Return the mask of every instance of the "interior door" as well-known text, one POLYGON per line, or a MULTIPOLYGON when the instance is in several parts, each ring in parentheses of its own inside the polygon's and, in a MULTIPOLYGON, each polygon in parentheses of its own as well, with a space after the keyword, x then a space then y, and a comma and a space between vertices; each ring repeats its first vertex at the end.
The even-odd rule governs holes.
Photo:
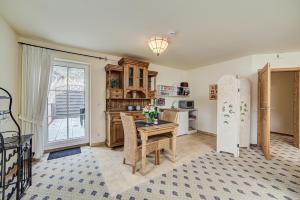
POLYGON ((294 146, 297 148, 299 148, 299 71, 295 71, 294 73, 293 90, 293 128, 294 142, 294 146))
POLYGON ((270 135, 270 96, 271 76, 270 65, 268 62, 264 67, 259 73, 259 104, 259 109, 258 130, 258 143, 262 148, 264 155, 267 160, 271 159, 270 135))

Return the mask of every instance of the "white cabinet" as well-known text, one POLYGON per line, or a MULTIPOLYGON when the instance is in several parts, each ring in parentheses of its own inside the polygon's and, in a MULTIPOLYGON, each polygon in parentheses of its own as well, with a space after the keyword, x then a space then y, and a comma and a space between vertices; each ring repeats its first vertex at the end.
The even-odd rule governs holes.
POLYGON ((188 111, 182 111, 178 112, 179 116, 178 114, 178 120, 177 122, 179 125, 177 132, 177 135, 181 135, 188 134, 189 125, 188 122, 188 111))
POLYGON ((250 144, 250 126, 251 122, 250 109, 251 100, 250 96, 251 92, 250 87, 250 83, 247 79, 243 78, 239 78, 233 75, 224 75, 218 82, 218 93, 217 116, 217 152, 222 152, 220 151, 232 153, 235 157, 239 156, 239 147, 245 147, 249 148, 250 144))
POLYGON ((198 110, 196 109, 188 109, 188 133, 190 134, 199 132, 198 131, 198 110))
MULTIPOLYGON (((196 133, 197 131, 197 110, 195 109, 177 109, 178 114, 178 118, 177 122, 179 126, 177 132, 177 134, 178 136, 186 134, 196 133)), ((161 119, 163 116, 163 108, 160 116, 161 119)))

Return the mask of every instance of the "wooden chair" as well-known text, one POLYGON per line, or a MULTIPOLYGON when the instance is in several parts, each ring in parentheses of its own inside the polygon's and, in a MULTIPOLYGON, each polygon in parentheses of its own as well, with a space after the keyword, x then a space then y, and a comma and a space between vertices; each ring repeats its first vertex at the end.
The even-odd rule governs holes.
POLYGON ((178 117, 178 113, 177 111, 169 110, 165 110, 163 113, 162 120, 171 122, 176 123, 177 123, 178 117))
MULTIPOLYGON (((162 120, 170 122, 177 123, 178 117, 179 116, 177 111, 173 110, 166 110, 163 112, 162 119, 162 120)), ((171 137, 171 134, 167 133, 164 135, 167 136, 171 137)))
MULTIPOLYGON (((164 110, 162 117, 162 120, 170 122, 177 123, 178 117, 179 116, 177 111, 173 110, 164 110)), ((171 138, 172 136, 173 135, 169 133, 165 133, 167 134, 164 134, 164 136, 171 138)), ((160 152, 157 154, 159 154, 158 157, 159 160, 160 156, 160 152)), ((164 152, 164 148, 163 147, 162 152, 164 152)))
MULTIPOLYGON (((132 173, 134 174, 136 170, 136 164, 141 158, 141 143, 138 142, 137 134, 137 130, 135 124, 135 122, 133 116, 126 115, 126 113, 120 113, 121 118, 124 132, 124 157, 123 164, 128 164, 132 166, 132 173)), ((160 142, 158 138, 153 138, 148 140, 146 154, 149 154, 153 152, 155 153, 155 164, 159 164, 158 156, 159 146, 160 142)))

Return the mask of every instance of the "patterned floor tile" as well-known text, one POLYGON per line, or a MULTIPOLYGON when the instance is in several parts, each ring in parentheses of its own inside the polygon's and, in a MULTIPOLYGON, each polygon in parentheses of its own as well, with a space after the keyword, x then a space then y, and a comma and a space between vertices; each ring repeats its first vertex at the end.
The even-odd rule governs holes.
POLYGON ((138 189, 132 189, 122 194, 122 199, 199 199, 208 200, 213 199, 218 200, 220 199, 235 200, 272 199, 282 199, 289 200, 291 199, 300 200, 300 150, 292 146, 291 137, 276 135, 272 135, 273 159, 269 161, 265 160, 259 148, 241 149, 240 158, 234 158, 231 154, 211 152, 196 158, 178 168, 174 168, 173 170, 137 187, 138 189))
POLYGON ((35 165, 33 169, 33 186, 29 188, 23 199, 38 200, 36 199, 47 200, 69 200, 110 199, 128 199, 132 200, 149 199, 164 199, 162 200, 174 199, 231 200, 281 199, 286 200, 300 200, 300 150, 292 146, 291 137, 276 135, 272 135, 271 141, 273 158, 269 161, 265 160, 259 148, 241 149, 240 157, 236 158, 230 154, 224 153, 217 153, 213 151, 201 156, 196 157, 189 162, 184 164, 145 183, 138 185, 127 191, 114 196, 110 195, 106 186, 105 182, 99 169, 99 164, 95 159, 90 148, 83 148, 81 154, 48 161, 45 159, 35 165))
POLYGON ((106 199, 110 197, 101 173, 99 170, 99 166, 94 157, 90 148, 82 148, 82 153, 57 159, 49 160, 44 159, 33 167, 33 185, 26 191, 26 195, 21 199, 37 200, 39 199, 44 200, 56 199, 54 200, 75 200, 106 199))

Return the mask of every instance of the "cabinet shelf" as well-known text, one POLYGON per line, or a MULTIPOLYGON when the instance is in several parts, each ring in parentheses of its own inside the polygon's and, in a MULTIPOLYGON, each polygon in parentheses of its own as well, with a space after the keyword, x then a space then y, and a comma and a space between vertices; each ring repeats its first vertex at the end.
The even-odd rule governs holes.
POLYGON ((175 86, 162 85, 158 85, 157 88, 157 92, 158 96, 165 97, 189 97, 190 91, 191 90, 187 87, 175 86))
POLYGON ((4 96, 0 96, 0 99, 3 99, 1 100, 6 99, 10 99, 10 97, 4 96))
POLYGON ((0 116, 3 115, 11 114, 10 113, 10 111, 8 110, 0 110, 0 116))

